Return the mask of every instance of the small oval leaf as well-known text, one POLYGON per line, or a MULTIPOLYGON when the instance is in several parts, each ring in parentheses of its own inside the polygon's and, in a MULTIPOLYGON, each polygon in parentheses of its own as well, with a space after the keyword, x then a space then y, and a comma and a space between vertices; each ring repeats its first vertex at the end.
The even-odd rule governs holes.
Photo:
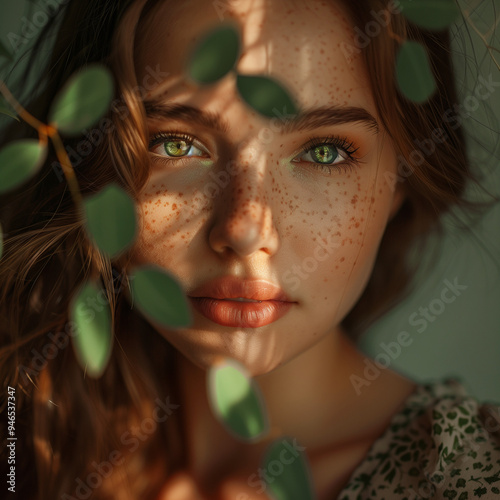
POLYGON ((242 365, 234 360, 226 358, 223 362, 211 366, 207 374, 208 394, 213 413, 227 430, 236 437, 248 441, 255 441, 268 431, 268 423, 263 400, 258 387, 242 365))
POLYGON ((460 9, 454 0, 399 0, 402 14, 410 21, 425 29, 432 30, 442 30, 446 29, 454 22, 455 22, 460 14, 460 9))
POLYGON ((239 56, 240 47, 239 34, 233 26, 225 26, 215 30, 210 33, 199 43, 190 59, 188 73, 192 79, 198 83, 205 84, 213 83, 227 74, 234 66, 239 56))
POLYGON ((148 264, 135 269, 130 277, 132 301, 144 315, 164 326, 177 328, 190 326, 192 322, 190 308, 185 294, 177 280, 167 271, 153 264, 148 264))
POLYGON ((435 91, 437 87, 430 65, 428 57, 424 47, 420 43, 413 41, 406 41, 401 47, 398 53, 396 65, 397 82, 402 93, 409 99, 417 103, 421 103, 427 100, 435 91))
POLYGON ((237 75, 237 88, 244 101, 261 114, 268 117, 279 117, 282 113, 285 115, 294 115, 298 113, 298 109, 289 93, 284 89, 280 83, 270 78, 263 76, 237 75))
POLYGON ((263 476, 273 478, 268 484, 268 493, 275 500, 312 500, 316 498, 312 485, 312 477, 308 462, 307 457, 303 451, 305 448, 299 445, 296 440, 291 438, 282 436, 271 443, 263 459, 263 469, 268 473, 263 476))
POLYGON ((136 215, 134 202, 122 188, 115 183, 110 183, 98 193, 84 200, 87 232, 101 251, 111 258, 116 257, 133 243, 136 235, 136 215))
POLYGON ((62 132, 69 135, 77 135, 83 132, 85 128, 94 125, 107 111, 113 96, 114 88, 113 78, 109 69, 99 64, 92 64, 72 75, 58 94, 52 104, 49 114, 49 123, 57 128, 62 132))
POLYGON ((5 192, 13 189, 21 185, 33 176, 40 168, 43 164, 47 156, 47 144, 42 144, 36 139, 22 139, 11 143, 0 150, 0 192, 5 192))
POLYGON ((103 305, 98 296, 102 291, 92 282, 86 282, 78 290, 71 302, 70 309, 71 319, 75 322, 77 333, 71 337, 74 351, 79 363, 89 376, 96 378, 100 377, 105 370, 111 354, 113 338, 111 327, 111 316, 108 304, 103 305))

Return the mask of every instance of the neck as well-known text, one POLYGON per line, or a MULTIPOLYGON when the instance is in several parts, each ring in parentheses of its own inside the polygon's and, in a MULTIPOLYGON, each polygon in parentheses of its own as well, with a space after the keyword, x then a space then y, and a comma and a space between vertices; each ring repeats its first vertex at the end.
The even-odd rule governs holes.
MULTIPOLYGON (((369 441, 380 434, 388 425, 390 418, 414 389, 415 384, 390 369, 382 369, 377 378, 362 387, 361 392, 353 386, 351 375, 362 377, 366 367, 365 358, 340 328, 336 328, 310 349, 269 373, 256 377, 265 402, 273 438, 283 435, 291 436, 311 454, 326 448, 341 448, 347 445, 369 441)), ((207 463, 216 464, 214 449, 222 458, 221 463, 226 463, 229 456, 242 456, 242 450, 251 454, 251 449, 261 451, 258 446, 243 444, 232 438, 216 420, 212 414, 206 394, 206 372, 195 366, 179 353, 180 376, 185 414, 187 448, 191 469, 204 471, 207 463)))

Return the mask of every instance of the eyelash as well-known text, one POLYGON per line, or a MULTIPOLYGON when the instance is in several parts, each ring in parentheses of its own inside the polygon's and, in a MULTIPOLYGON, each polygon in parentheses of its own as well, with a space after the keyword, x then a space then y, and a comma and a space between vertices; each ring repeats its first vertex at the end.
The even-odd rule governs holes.
MULTIPOLYGON (((347 155, 343 162, 332 164, 324 164, 308 162, 312 167, 320 170, 326 169, 330 175, 333 169, 337 171, 347 171, 352 169, 362 161, 354 156, 359 147, 355 147, 355 144, 344 137, 334 135, 330 135, 322 138, 311 137, 293 157, 301 156, 322 145, 330 145, 343 152, 347 155)), ((173 131, 171 132, 159 132, 152 137, 149 143, 149 149, 163 142, 174 139, 180 139, 185 141, 191 146, 195 145, 196 139, 192 136, 182 132, 173 131)), ((187 161, 191 156, 185 156, 176 158, 175 157, 162 157, 162 161, 187 161)), ((197 148, 202 150, 205 148, 197 148)), ((339 152, 339 156, 342 157, 339 152)))

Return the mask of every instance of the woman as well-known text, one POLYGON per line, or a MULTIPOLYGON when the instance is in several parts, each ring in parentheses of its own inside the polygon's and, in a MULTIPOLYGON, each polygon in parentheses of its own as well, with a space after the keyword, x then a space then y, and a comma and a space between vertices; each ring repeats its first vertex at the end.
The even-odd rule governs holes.
MULTIPOLYGON (((408 23, 392 2, 208 2, 189 0, 180 3, 137 0, 133 2, 68 2, 47 72, 48 86, 29 110, 43 120, 56 91, 75 69, 98 60, 110 66, 118 88, 102 138, 85 150, 81 138, 66 141, 83 197, 118 179, 135 198, 141 229, 133 249, 112 263, 88 243, 70 197, 50 158, 38 177, 2 201, 2 223, 8 236, 0 266, 5 324, 2 328, 2 373, 9 386, 17 387, 18 457, 17 486, 22 498, 265 499, 276 476, 259 465, 272 436, 291 435, 297 450, 306 452, 316 498, 468 498, 477 490, 492 496, 500 469, 500 415, 496 407, 476 404, 455 381, 422 386, 387 368, 362 388, 352 382, 366 371, 366 359, 353 342, 366 325, 400 299, 412 277, 406 254, 439 224, 439 217, 456 204, 465 205, 464 188, 470 175, 461 128, 442 118, 456 100, 447 33, 427 33, 408 23), (290 119, 286 109, 270 122, 245 104, 236 90, 236 74, 231 72, 212 85, 199 86, 186 77, 186 60, 202 36, 223 20, 239 28, 243 48, 234 70, 240 75, 269 75, 284 83, 305 113, 300 121, 290 119), (36 356, 48 342, 63 341, 49 332, 65 332, 69 302, 79 283, 96 271, 101 276, 114 317, 115 347, 106 371, 97 381, 85 377, 71 350, 63 347, 32 376, 36 356), (206 371, 225 357, 242 363, 261 388, 272 430, 268 438, 248 445, 232 437, 212 414, 206 393, 206 371), (131 307, 126 278, 131 268, 150 262, 174 273, 189 299, 193 322, 189 328, 169 329, 148 320, 131 307), (397 49, 406 38, 426 44, 439 89, 424 103, 412 103, 397 90, 394 72, 397 49), (468 414, 470 431, 450 430, 447 439, 441 429, 460 420, 460 407, 468 414), (440 146, 429 155, 417 154, 416 143, 438 137, 440 146), (375 36, 358 37, 370 21, 380 23, 375 36), (485 458, 480 469, 471 462, 471 451, 485 458), (240 303, 261 299, 266 307, 240 303), (155 426, 143 425, 154 414, 155 426)), ((8 140, 22 133, 12 128, 8 140)))

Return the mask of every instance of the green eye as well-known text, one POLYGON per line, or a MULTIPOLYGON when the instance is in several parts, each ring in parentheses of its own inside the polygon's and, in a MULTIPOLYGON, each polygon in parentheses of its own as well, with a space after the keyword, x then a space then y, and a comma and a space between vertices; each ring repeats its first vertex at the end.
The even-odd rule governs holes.
POLYGON ((189 151, 191 147, 191 144, 189 144, 184 140, 173 140, 169 141, 166 141, 163 143, 165 152, 171 156, 178 157, 185 156, 189 151))
POLYGON ((337 149, 333 146, 324 144, 326 145, 317 146, 313 150, 313 157, 321 163, 326 164, 332 163, 339 155, 337 149))
POLYGON ((209 155, 202 145, 196 146, 197 142, 192 136, 182 133, 168 133, 160 132, 153 137, 149 144, 150 151, 164 157, 166 159, 178 159, 200 157, 207 158, 209 155))

